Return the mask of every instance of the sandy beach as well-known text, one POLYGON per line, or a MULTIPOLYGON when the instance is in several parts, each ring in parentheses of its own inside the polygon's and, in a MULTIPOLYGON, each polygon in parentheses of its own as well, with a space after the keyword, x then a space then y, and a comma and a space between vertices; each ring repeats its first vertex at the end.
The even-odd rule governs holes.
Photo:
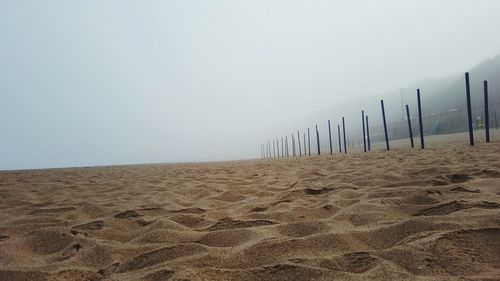
POLYGON ((433 145, 424 150, 397 147, 389 152, 378 149, 369 153, 338 154, 284 159, 188 164, 141 165, 0 172, 0 281, 29 280, 335 280, 500 280, 500 142, 480 143, 472 147, 462 140, 453 140, 433 145))

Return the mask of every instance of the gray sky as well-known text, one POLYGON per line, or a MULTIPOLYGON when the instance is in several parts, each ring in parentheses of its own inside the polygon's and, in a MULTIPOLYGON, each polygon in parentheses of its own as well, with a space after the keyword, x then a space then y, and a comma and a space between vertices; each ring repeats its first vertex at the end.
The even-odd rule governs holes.
POLYGON ((414 83, 425 78, 439 78, 466 71, 482 61, 500 53, 499 18, 500 0, 392 1, 216 1, 123 1, 51 1, 0 0, 0 169, 12 169, 157 162, 202 161, 259 157, 259 146, 264 140, 289 133, 322 117, 317 114, 326 110, 334 112, 357 110, 367 102, 377 102, 379 95, 414 83))

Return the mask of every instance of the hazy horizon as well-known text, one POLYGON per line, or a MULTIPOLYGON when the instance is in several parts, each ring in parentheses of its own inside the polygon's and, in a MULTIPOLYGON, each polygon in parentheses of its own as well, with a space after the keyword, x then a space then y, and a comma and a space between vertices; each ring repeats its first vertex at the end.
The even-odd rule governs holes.
POLYGON ((332 119, 376 101, 383 95, 428 79, 450 78, 500 54, 500 36, 495 35, 500 24, 500 1, 299 1, 106 1, 50 1, 0 1, 0 96, 0 170, 147 163, 193 162, 258 158, 260 144, 273 137, 293 133, 299 128, 323 121, 325 111, 339 112, 332 119))

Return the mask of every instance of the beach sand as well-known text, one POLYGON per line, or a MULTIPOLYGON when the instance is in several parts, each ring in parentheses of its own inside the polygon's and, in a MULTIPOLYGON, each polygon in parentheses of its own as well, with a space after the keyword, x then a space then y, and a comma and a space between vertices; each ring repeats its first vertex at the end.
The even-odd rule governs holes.
POLYGON ((433 144, 427 149, 396 148, 388 152, 377 149, 368 153, 337 154, 284 159, 188 164, 142 165, 0 172, 0 280, 148 280, 396 280, 500 280, 500 141, 470 147, 466 141, 449 140, 433 144))

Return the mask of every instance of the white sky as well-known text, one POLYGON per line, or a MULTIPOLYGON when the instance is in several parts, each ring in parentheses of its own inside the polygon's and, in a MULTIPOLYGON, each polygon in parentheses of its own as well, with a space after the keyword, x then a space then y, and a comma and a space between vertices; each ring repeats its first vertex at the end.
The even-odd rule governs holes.
POLYGON ((258 157, 260 144, 269 138, 293 132, 300 126, 310 126, 317 113, 326 110, 340 113, 357 110, 367 102, 377 102, 378 96, 426 78, 439 78, 466 71, 482 61, 500 53, 499 18, 500 1, 491 0, 391 1, 216 1, 132 1, 0 0, 0 169, 11 169, 137 163, 222 160, 258 157))

